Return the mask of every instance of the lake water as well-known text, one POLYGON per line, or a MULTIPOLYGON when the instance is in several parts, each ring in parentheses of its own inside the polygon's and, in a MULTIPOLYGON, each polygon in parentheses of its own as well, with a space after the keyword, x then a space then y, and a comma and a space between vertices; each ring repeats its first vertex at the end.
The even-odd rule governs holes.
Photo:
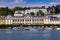
POLYGON ((0 30, 0 40, 60 40, 60 31, 10 31, 4 30, 0 30))

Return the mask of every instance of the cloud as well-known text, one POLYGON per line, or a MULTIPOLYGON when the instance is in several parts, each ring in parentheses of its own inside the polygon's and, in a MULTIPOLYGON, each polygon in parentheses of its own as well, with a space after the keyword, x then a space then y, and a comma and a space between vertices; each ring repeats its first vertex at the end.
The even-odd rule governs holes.
POLYGON ((34 6, 39 7, 44 6, 44 4, 27 4, 24 6, 31 7, 36 7, 34 6))
POLYGON ((3 0, 1 2, 0 0, 0 5, 1 7, 5 6, 3 7, 7 6, 11 8, 12 7, 18 6, 22 6, 26 4, 26 1, 22 0, 12 0, 14 1, 10 0, 9 1, 5 0, 6 1, 3 0))
POLYGON ((23 0, 15 0, 15 2, 16 4, 20 2, 23 2, 23 0))
POLYGON ((45 4, 46 7, 50 7, 49 6, 51 7, 52 6, 60 5, 60 3, 58 2, 49 2, 51 3, 45 4))
POLYGON ((56 6, 58 4, 55 2, 50 2, 43 5, 46 7, 46 8, 50 6, 51 7, 52 6, 56 6))
POLYGON ((31 3, 31 1, 23 0, 0 0, 0 5, 1 7, 5 6, 12 7, 19 6, 23 7, 27 6, 28 7, 41 6, 46 6, 46 7, 54 5, 60 4, 60 2, 56 1, 53 1, 44 3, 40 3, 42 1, 39 0, 39 2, 39 4, 37 0, 36 2, 38 3, 31 3))
POLYGON ((9 4, 7 3, 11 4, 9 3, 18 4, 22 4, 27 2, 23 0, 0 0, 0 4, 3 3, 1 4, 5 3, 9 4))
POLYGON ((26 3, 26 1, 22 0, 15 0, 15 4, 19 4, 17 3, 22 4, 26 3))
POLYGON ((58 4, 56 2, 52 2, 48 4, 50 5, 50 6, 58 4))
POLYGON ((1 5, 0 7, 5 7, 7 6, 1 5))

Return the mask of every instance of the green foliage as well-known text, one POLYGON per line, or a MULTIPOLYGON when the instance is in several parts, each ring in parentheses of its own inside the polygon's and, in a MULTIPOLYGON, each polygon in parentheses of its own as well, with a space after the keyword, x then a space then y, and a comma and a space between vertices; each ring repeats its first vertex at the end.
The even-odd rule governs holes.
POLYGON ((19 10, 23 10, 23 8, 21 7, 17 7, 10 9, 7 7, 1 7, 0 10, 0 16, 2 16, 13 15, 15 11, 19 10))
POLYGON ((36 14, 33 12, 30 13, 32 17, 33 16, 36 14))
POLYGON ((2 16, 13 15, 13 11, 7 7, 3 7, 1 8, 0 9, 0 16, 2 16))
POLYGON ((13 27, 22 27, 20 26, 25 27, 30 27, 28 26, 32 27, 36 26, 36 27, 40 26, 40 27, 44 26, 44 27, 48 26, 48 27, 52 26, 53 28, 55 26, 60 27, 60 24, 33 24, 29 25, 25 24, 0 24, 0 28, 4 28, 13 27))
POLYGON ((14 12, 18 10, 23 10, 23 8, 21 7, 15 7, 11 10, 14 11, 14 12))
POLYGON ((13 27, 19 27, 21 25, 17 24, 2 24, 1 23, 0 28, 4 28, 13 27))
POLYGON ((55 13, 51 13, 50 15, 55 15, 55 13))
POLYGON ((37 15, 38 16, 42 16, 37 12, 36 16, 37 15))
POLYGON ((37 16, 44 16, 44 15, 43 11, 39 10, 37 13, 37 16))

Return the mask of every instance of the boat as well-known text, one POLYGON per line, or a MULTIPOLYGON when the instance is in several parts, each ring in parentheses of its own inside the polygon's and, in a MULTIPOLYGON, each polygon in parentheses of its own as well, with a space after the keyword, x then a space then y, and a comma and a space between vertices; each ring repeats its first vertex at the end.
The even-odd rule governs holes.
POLYGON ((35 28, 31 28, 28 30, 33 31, 37 31, 39 30, 35 28))
POLYGON ((44 30, 46 29, 44 28, 38 28, 39 31, 44 30))
POLYGON ((17 30, 17 31, 21 29, 17 27, 13 27, 12 30, 17 30))
POLYGON ((60 28, 56 28, 56 30, 60 30, 60 28))

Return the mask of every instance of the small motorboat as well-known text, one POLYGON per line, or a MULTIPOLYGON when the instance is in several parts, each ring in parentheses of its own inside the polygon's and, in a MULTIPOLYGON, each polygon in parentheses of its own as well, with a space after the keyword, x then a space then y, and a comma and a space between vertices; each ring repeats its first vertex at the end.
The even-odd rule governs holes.
POLYGON ((39 31, 44 30, 46 29, 44 28, 38 28, 39 31))
POLYGON ((19 30, 21 29, 17 27, 13 27, 12 30, 19 30))
POLYGON ((56 30, 60 30, 60 28, 56 28, 56 30))
POLYGON ((33 31, 37 31, 39 30, 35 28, 31 28, 28 30, 33 31))

